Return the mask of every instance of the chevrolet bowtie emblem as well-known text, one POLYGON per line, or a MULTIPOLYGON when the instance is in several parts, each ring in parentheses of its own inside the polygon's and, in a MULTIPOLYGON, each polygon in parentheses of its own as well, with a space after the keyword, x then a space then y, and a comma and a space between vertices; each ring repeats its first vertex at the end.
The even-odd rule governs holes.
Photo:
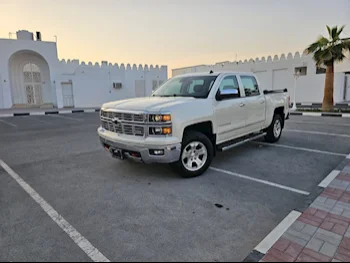
POLYGON ((112 121, 115 125, 116 124, 120 123, 120 120, 117 118, 113 118, 112 121))

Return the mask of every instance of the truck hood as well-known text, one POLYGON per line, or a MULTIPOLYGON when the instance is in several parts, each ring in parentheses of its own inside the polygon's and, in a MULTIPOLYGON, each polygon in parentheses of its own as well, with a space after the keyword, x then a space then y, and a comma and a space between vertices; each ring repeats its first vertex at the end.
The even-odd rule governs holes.
POLYGON ((107 103, 102 106, 103 109, 110 109, 130 111, 141 111, 158 112, 163 111, 173 106, 188 103, 197 99, 190 97, 144 97, 142 98, 136 98, 123 100, 107 103))

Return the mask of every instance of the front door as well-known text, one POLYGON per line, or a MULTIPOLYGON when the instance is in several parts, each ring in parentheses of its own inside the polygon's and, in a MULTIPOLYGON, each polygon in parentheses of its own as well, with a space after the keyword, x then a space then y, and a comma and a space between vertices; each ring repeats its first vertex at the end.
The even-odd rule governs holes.
POLYGON ((219 87, 220 91, 225 90, 229 90, 236 89, 238 92, 238 96, 234 98, 231 98, 215 102, 215 119, 217 127, 217 143, 222 143, 231 140, 240 136, 244 135, 246 114, 245 109, 244 97, 241 97, 241 91, 237 79, 236 75, 231 75, 225 77, 222 81, 219 87))
POLYGON ((63 107, 67 108, 71 108, 74 107, 74 101, 73 90, 72 83, 64 83, 60 84, 62 85, 63 103, 63 107))
POLYGON ((245 108, 247 115, 246 122, 246 126, 247 130, 252 131, 259 131, 264 126, 265 120, 265 95, 260 92, 259 88, 258 83, 254 76, 247 76, 241 75, 240 78, 245 94, 245 104, 246 104, 245 108))

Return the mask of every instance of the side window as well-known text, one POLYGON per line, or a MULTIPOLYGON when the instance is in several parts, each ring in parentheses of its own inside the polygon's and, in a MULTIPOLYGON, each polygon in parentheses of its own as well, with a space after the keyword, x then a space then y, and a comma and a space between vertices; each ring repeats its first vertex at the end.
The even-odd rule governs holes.
POLYGON ((237 95, 233 96, 236 98, 240 97, 240 91, 238 82, 236 76, 227 76, 222 80, 219 88, 220 92, 227 90, 235 90, 237 91, 237 95))
POLYGON ((261 94, 260 93, 257 81, 256 81, 255 77, 251 76, 242 76, 240 77, 244 88, 246 97, 252 96, 256 96, 261 94))

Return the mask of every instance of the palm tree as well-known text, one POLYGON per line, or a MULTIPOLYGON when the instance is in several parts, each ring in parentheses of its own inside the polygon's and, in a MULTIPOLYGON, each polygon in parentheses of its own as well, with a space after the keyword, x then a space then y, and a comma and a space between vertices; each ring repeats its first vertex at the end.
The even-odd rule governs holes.
POLYGON ((350 38, 340 38, 340 34, 341 34, 345 26, 342 26, 339 28, 336 26, 331 29, 328 25, 327 28, 329 34, 328 38, 321 36, 305 50, 306 54, 312 54, 318 68, 322 65, 326 66, 326 74, 324 90, 324 95, 322 107, 322 111, 332 111, 334 103, 333 99, 334 81, 334 62, 341 62, 345 57, 345 52, 350 50, 350 38))

